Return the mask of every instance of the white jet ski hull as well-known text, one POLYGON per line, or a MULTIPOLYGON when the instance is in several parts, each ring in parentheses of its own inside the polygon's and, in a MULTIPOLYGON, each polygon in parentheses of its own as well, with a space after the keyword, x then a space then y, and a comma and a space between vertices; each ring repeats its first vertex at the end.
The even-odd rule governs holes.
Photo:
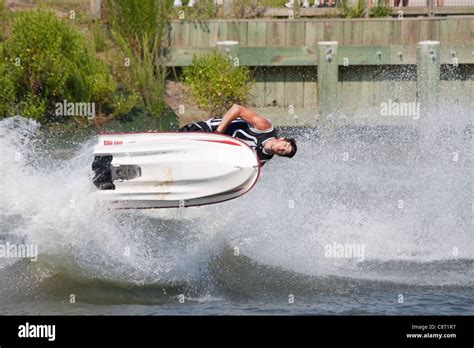
POLYGON ((94 148, 95 159, 92 167, 95 173, 94 184, 100 189, 96 193, 116 208, 126 208, 130 209, 184 207, 210 204, 229 200, 240 196, 249 191, 257 181, 260 173, 260 162, 253 150, 240 140, 225 135, 199 132, 167 133, 117 133, 100 135, 98 144, 94 148))

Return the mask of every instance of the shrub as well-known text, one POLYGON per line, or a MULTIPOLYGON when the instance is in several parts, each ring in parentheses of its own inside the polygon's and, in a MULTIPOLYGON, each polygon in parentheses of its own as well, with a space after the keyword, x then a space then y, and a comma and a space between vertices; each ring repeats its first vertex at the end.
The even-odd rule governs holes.
POLYGON ((0 0, 0 42, 2 41, 4 37, 4 33, 6 32, 8 21, 8 17, 7 12, 5 6, 5 2, 4 0, 0 0))
POLYGON ((116 84, 112 80, 107 66, 93 56, 89 51, 84 38, 77 30, 60 20, 51 12, 41 10, 21 13, 13 24, 11 35, 5 42, 4 53, 6 60, 7 75, 15 87, 16 112, 43 121, 49 121, 56 118, 55 111, 55 104, 64 100, 71 102, 94 102, 99 113, 104 110, 113 115, 116 84))
POLYGON ((234 67, 226 56, 216 51, 211 54, 199 57, 195 56, 193 58, 192 64, 184 69, 184 81, 190 88, 193 96, 199 108, 218 114, 223 113, 235 103, 244 104, 248 97, 250 89, 250 72, 248 67, 234 67))
POLYGON ((381 17, 386 17, 390 15, 392 13, 391 12, 390 8, 385 5, 385 0, 376 0, 376 6, 372 7, 370 11, 370 17, 380 18, 381 17))
POLYGON ((359 18, 364 17, 366 9, 365 0, 357 0, 355 4, 351 6, 348 5, 348 0, 342 0, 338 3, 338 7, 340 11, 342 17, 347 18, 359 18))
POLYGON ((12 116, 13 112, 14 98, 14 86, 12 82, 9 78, 6 71, 6 67, 4 63, 4 59, 2 51, 3 51, 2 45, 0 43, 0 118, 6 117, 8 116, 12 116))

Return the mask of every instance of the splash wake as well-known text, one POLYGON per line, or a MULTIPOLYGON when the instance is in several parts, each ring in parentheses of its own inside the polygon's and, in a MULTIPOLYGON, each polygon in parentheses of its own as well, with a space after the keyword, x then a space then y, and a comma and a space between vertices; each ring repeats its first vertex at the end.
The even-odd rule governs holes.
POLYGON ((311 129, 293 130, 301 145, 299 155, 292 160, 278 159, 266 166, 254 190, 239 199, 217 205, 176 210, 126 212, 109 210, 94 199, 91 167, 94 138, 82 140, 65 156, 57 156, 57 149, 43 136, 36 122, 19 117, 0 120, 0 145, 3 150, 0 210, 0 243, 37 244, 39 253, 37 262, 23 259, 0 258, 0 306, 5 308, 13 301, 28 301, 33 296, 67 300, 70 293, 82 293, 81 301, 88 303, 139 303, 162 304, 184 293, 188 298, 201 300, 231 296, 248 298, 260 295, 270 299, 291 291, 307 296, 391 288, 400 286, 434 288, 473 288, 474 240, 472 236, 472 162, 471 135, 465 132, 466 123, 434 126, 423 130, 388 128, 341 128, 337 130, 311 129), (328 257, 328 246, 355 245, 364 255, 328 257))

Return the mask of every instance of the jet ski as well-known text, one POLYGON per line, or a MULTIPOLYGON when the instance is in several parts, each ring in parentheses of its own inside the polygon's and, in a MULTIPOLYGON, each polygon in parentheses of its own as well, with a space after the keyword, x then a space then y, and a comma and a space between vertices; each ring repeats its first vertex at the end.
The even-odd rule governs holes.
POLYGON ((191 132, 176 133, 156 132, 154 133, 115 133, 103 134, 99 136, 98 144, 94 147, 92 169, 94 173, 93 182, 98 189, 96 194, 113 208, 126 209, 163 208, 199 206, 221 202, 236 198, 248 192, 255 184, 260 174, 261 164, 254 151, 242 141, 229 136, 213 133, 191 132))

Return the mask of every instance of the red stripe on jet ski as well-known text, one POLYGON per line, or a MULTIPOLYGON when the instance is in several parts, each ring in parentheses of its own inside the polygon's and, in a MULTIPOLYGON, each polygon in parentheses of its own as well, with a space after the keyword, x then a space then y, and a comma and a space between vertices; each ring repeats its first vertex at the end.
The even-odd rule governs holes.
POLYGON ((205 140, 197 139, 195 140, 199 141, 214 142, 226 144, 237 146, 241 146, 240 144, 232 141, 226 140, 205 140))

